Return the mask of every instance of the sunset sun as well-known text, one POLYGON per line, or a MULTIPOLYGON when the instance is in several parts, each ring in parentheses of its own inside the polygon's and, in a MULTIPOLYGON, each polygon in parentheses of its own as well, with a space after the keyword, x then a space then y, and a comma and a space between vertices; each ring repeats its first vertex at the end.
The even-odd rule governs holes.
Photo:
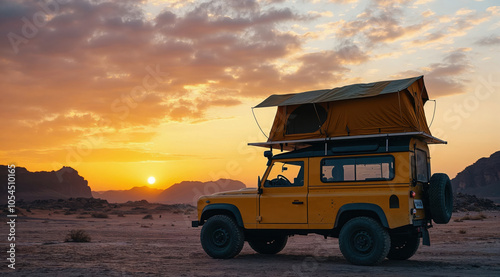
POLYGON ((152 177, 149 177, 147 181, 148 181, 148 183, 152 185, 153 184, 154 184, 156 180, 155 177, 151 176, 152 177))

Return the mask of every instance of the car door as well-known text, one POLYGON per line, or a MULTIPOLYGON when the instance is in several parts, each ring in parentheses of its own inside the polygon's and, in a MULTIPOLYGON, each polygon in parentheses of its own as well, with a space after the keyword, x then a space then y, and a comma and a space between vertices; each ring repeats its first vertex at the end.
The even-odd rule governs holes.
POLYGON ((274 161, 264 182, 262 188, 262 193, 259 200, 260 204, 260 224, 307 224, 307 188, 308 172, 307 168, 308 164, 308 159, 296 159, 284 161, 274 161))

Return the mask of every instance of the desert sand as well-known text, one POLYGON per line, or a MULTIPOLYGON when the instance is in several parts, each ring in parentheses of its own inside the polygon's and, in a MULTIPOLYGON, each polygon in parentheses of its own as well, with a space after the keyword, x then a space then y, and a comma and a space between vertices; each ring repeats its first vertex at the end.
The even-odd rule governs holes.
MULTIPOLYGON (((295 236, 290 238, 286 247, 281 253, 271 256, 256 254, 246 243, 240 255, 231 260, 220 260, 212 259, 204 253, 199 240, 200 228, 190 228, 190 221, 196 219, 196 212, 190 208, 163 210, 136 207, 127 209, 136 213, 123 213, 119 210, 108 211, 108 218, 94 218, 89 212, 81 211, 68 212, 61 209, 41 210, 37 209, 19 210, 26 216, 18 218, 16 229, 16 270, 9 269, 5 261, 0 271, 0 275, 19 276, 332 276, 500 276, 500 211, 466 212, 455 213, 450 223, 446 225, 436 225, 430 230, 432 247, 421 246, 417 254, 407 261, 383 261, 380 265, 372 267, 355 266, 348 263, 340 252, 337 239, 331 238, 325 239, 319 235, 295 236), (91 237, 91 242, 86 243, 64 242, 66 235, 73 229, 84 229, 91 237), (147 214, 151 214, 153 219, 142 219, 147 214)), ((2 240, 2 249, 7 249, 8 243, 2 240)))

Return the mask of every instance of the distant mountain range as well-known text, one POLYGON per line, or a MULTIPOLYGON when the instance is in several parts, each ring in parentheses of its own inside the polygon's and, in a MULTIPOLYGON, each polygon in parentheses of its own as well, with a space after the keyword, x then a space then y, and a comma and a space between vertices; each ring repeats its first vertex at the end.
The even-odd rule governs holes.
POLYGON ((127 190, 92 191, 93 198, 98 198, 105 199, 109 202, 114 203, 123 203, 129 201, 147 200, 149 202, 172 204, 180 203, 195 204, 199 197, 203 195, 226 191, 235 190, 246 188, 245 184, 239 181, 228 179, 220 179, 212 182, 184 181, 173 185, 165 190, 151 188, 145 186, 141 187, 137 187, 127 190))
POLYGON ((487 158, 481 158, 473 164, 467 167, 461 172, 451 181, 454 193, 460 192, 475 195, 479 197, 487 198, 500 203, 500 150, 487 158))
MULTIPOLYGON (((79 175, 77 171, 70 167, 64 167, 56 171, 29 172, 25 167, 15 167, 14 181, 16 202, 22 200, 27 201, 51 199, 65 199, 73 197, 81 197, 88 198, 92 197, 91 190, 87 182, 83 177, 79 175)), ((8 184, 8 166, 4 165, 0 165, 0 204, 4 204, 7 202, 8 184)))

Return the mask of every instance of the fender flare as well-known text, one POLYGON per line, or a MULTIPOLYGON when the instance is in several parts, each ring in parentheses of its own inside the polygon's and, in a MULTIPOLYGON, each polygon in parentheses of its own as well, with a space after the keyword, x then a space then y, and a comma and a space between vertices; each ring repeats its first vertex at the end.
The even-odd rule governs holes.
POLYGON ((375 213, 378 217, 379 220, 383 227, 389 228, 389 225, 385 214, 382 208, 379 206, 375 204, 367 203, 349 203, 351 204, 346 204, 344 205, 338 210, 335 222, 334 228, 337 228, 339 224, 339 220, 342 216, 343 213, 352 211, 361 212, 371 212, 375 213))
POLYGON ((235 219, 237 224, 241 227, 244 227, 243 221, 239 210, 236 206, 231 204, 218 203, 216 204, 211 204, 204 207, 202 211, 200 219, 200 223, 201 223, 207 220, 209 216, 208 215, 213 213, 215 214, 219 214, 215 212, 218 211, 222 211, 230 213, 235 219))

